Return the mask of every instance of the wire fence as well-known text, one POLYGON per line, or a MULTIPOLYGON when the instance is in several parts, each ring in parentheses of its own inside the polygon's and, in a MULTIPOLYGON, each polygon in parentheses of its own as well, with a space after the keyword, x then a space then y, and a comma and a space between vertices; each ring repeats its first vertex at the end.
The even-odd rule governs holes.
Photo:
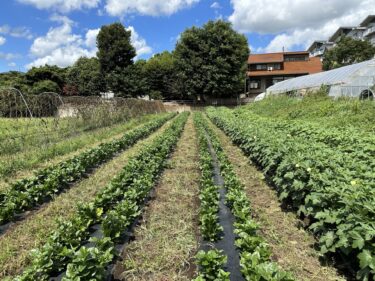
POLYGON ((103 99, 99 97, 61 97, 55 93, 43 93, 39 95, 24 95, 16 89, 9 88, 0 90, 0 178, 19 166, 23 160, 37 162, 39 158, 37 151, 43 152, 48 150, 52 155, 61 153, 60 149, 63 143, 88 132, 126 122, 133 118, 147 114, 165 112, 164 104, 159 101, 149 101, 133 99, 116 98, 110 99, 103 99), (33 154, 34 159, 26 157, 33 154))

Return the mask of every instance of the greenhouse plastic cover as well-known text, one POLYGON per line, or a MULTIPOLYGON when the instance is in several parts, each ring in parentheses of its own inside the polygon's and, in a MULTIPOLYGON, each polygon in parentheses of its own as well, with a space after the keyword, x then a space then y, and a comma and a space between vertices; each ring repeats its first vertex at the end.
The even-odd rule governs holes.
POLYGON ((372 82, 372 86, 374 85, 375 75, 375 59, 351 65, 328 71, 299 77, 282 81, 272 86, 267 89, 267 94, 272 94, 283 93, 295 90, 314 88, 324 85, 330 86, 335 85, 349 86, 351 85, 368 87, 372 82))

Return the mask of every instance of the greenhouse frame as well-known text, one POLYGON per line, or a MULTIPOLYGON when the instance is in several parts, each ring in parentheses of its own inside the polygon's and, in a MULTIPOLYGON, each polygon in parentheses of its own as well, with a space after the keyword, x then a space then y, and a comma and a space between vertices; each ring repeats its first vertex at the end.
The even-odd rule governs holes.
POLYGON ((303 76, 287 80, 280 82, 268 88, 265 95, 272 95, 286 93, 297 92, 298 94, 302 94, 308 91, 312 91, 317 90, 323 86, 327 86, 329 90, 329 96, 334 97, 340 97, 373 98, 375 94, 375 59, 370 60, 355 64, 320 73, 303 76))

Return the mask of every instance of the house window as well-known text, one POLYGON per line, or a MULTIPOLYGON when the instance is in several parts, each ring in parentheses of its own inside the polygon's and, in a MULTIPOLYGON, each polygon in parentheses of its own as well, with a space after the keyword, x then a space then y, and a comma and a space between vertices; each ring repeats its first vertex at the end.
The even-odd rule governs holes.
POLYGON ((308 60, 308 56, 302 55, 303 56, 299 55, 295 55, 297 56, 285 56, 284 60, 287 62, 293 62, 302 61, 306 61, 308 60))
POLYGON ((267 70, 267 65, 265 64, 257 64, 256 66, 256 70, 267 70))
POLYGON ((255 80, 250 80, 249 85, 250 89, 259 89, 261 88, 261 84, 260 80, 253 79, 255 80))
POLYGON ((281 70, 281 64, 277 63, 278 64, 270 64, 268 65, 268 69, 272 68, 274 70, 281 70))

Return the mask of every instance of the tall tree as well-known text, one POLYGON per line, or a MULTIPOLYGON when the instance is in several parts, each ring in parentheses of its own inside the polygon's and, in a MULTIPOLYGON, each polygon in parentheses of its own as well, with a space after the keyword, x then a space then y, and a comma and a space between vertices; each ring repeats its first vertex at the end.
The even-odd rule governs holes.
POLYGON ((354 39, 350 37, 344 36, 339 41, 336 46, 326 52, 323 59, 323 66, 324 70, 328 70, 368 60, 373 58, 375 54, 375 47, 369 41, 359 40, 354 39))
POLYGON ((127 98, 135 98, 144 96, 149 93, 149 89, 148 85, 147 80, 144 73, 145 61, 143 60, 139 60, 134 64, 129 66, 123 69, 118 68, 114 71, 108 77, 108 81, 109 89, 113 91, 117 96, 127 98))
POLYGON ((92 58, 80 57, 75 63, 69 70, 67 76, 67 86, 63 88, 65 89, 65 94, 70 95, 92 96, 99 95, 104 88, 104 80, 101 74, 99 60, 96 58, 92 58))
POLYGON ((218 97, 225 97, 234 95, 241 91, 246 69, 246 63, 249 53, 248 43, 246 37, 234 31, 230 23, 220 20, 216 21, 210 21, 201 28, 193 27, 183 32, 180 39, 177 44, 175 52, 176 58, 176 62, 179 74, 179 79, 183 84, 183 90, 187 95, 192 96, 204 95, 218 97))
POLYGON ((172 53, 166 51, 155 55, 146 62, 145 69, 145 73, 150 90, 150 95, 155 98, 159 98, 170 99, 181 98, 175 86, 176 81, 177 77, 177 71, 176 66, 175 59, 172 53))
POLYGON ((131 31, 126 30, 124 26, 120 23, 116 23, 108 25, 102 26, 100 31, 97 37, 97 43, 98 51, 97 55, 100 63, 102 73, 106 75, 113 71, 117 68, 122 70, 129 66, 129 65, 133 64, 133 60, 136 55, 136 51, 131 42, 131 31))

